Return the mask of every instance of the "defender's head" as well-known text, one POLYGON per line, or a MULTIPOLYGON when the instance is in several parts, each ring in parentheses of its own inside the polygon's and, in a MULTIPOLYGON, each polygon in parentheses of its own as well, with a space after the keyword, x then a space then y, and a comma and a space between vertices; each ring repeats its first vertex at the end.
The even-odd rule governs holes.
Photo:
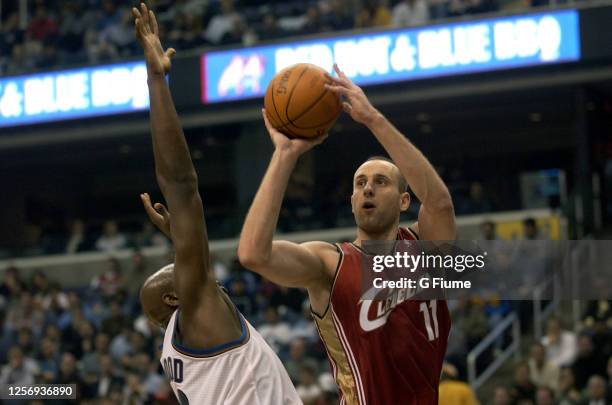
POLYGON ((174 286, 174 265, 170 264, 162 268, 148 278, 144 283, 140 291, 140 300, 143 311, 150 321, 162 328, 166 327, 173 313, 179 307, 179 301, 174 286))
POLYGON ((399 169, 390 159, 380 156, 375 156, 364 162, 355 172, 353 182, 353 192, 351 198, 352 211, 358 227, 369 234, 380 234, 399 224, 400 213, 408 209, 410 202, 410 197, 407 191, 407 184, 399 169))

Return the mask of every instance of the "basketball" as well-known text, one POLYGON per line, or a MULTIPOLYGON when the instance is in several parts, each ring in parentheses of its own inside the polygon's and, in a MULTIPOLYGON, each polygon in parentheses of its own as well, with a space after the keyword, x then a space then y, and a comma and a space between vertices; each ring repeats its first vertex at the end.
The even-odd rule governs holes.
POLYGON ((292 138, 313 138, 324 134, 333 126, 341 111, 341 103, 339 97, 324 87, 325 83, 330 83, 326 76, 326 70, 312 64, 302 63, 290 66, 277 73, 269 84, 265 96, 264 103, 268 119, 273 127, 292 138))

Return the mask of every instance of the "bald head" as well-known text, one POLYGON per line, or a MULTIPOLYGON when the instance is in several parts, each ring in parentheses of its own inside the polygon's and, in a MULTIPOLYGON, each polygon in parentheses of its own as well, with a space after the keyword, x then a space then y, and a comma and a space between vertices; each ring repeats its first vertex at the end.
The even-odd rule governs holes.
MULTIPOLYGON (((372 156, 365 161, 361 166, 368 164, 368 162, 387 162, 383 165, 388 167, 391 171, 397 182, 398 189, 400 193, 406 192, 408 187, 407 183, 401 172, 395 163, 390 159, 384 156, 372 156)), ((357 172, 354 174, 357 175, 357 172)))
POLYGON ((140 300, 143 311, 150 321, 161 327, 165 328, 173 312, 178 308, 179 302, 174 286, 174 265, 170 264, 162 268, 148 278, 144 283, 140 292, 140 300))

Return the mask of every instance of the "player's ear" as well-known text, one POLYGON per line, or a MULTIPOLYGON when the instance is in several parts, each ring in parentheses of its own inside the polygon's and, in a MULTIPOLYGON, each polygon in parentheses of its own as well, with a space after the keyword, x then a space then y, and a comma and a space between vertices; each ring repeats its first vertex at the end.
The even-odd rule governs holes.
POLYGON ((165 304, 172 307, 178 307, 179 303, 178 297, 175 293, 171 292, 163 294, 162 299, 165 304))
POLYGON ((353 203, 354 197, 354 193, 352 193, 350 198, 351 208, 352 213, 354 214, 354 210, 353 206, 354 207, 353 203))
POLYGON ((402 212, 406 211, 409 208, 411 199, 410 198, 410 194, 407 192, 405 192, 401 194, 401 198, 400 207, 401 212, 402 212))

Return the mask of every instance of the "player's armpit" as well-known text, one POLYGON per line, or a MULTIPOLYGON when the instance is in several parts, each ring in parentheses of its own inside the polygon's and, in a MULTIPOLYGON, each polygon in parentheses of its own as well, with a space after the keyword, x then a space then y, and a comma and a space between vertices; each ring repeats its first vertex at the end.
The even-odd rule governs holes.
POLYGON ((419 210, 418 221, 416 230, 421 240, 456 240, 456 227, 454 209, 450 196, 448 204, 442 204, 434 209, 423 204, 419 210))
POLYGON ((322 242, 311 242, 300 244, 287 241, 273 241, 270 256, 264 260, 252 260, 248 257, 240 257, 241 263, 247 268, 257 273, 275 283, 286 287, 309 288, 322 282, 328 277, 325 265, 321 255, 323 249, 333 249, 332 245, 322 242))

